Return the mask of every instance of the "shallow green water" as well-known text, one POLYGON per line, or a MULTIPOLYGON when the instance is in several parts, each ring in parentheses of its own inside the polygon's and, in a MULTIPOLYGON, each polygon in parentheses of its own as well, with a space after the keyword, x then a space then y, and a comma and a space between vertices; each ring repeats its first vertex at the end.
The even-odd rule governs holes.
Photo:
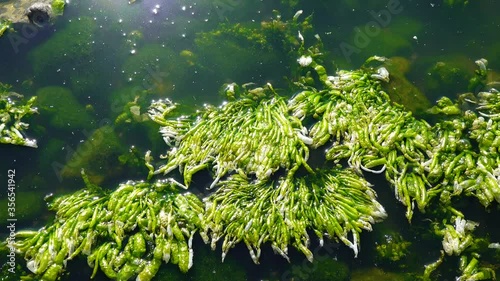
MULTIPOLYGON (((21 29, 15 34, 7 34, 0 38, 0 81, 14 86, 13 90, 26 96, 41 95, 40 89, 51 86, 66 88, 50 88, 43 105, 59 110, 66 106, 73 118, 60 120, 49 109, 32 119, 29 135, 38 139, 38 150, 4 145, 0 146, 0 182, 6 182, 6 170, 16 169, 17 198, 19 206, 17 228, 39 228, 52 217, 44 206, 43 197, 47 194, 63 194, 77 190, 84 185, 78 174, 82 161, 93 166, 93 180, 110 189, 126 179, 142 179, 147 171, 131 164, 123 165, 116 159, 134 145, 142 153, 150 148, 158 156, 167 148, 153 130, 134 125, 114 125, 114 120, 122 111, 124 105, 140 93, 149 99, 170 98, 189 107, 196 107, 208 103, 218 104, 223 101, 218 92, 223 84, 229 82, 262 84, 270 81, 278 89, 288 86, 284 76, 290 76, 290 64, 297 63, 286 56, 286 50, 261 50, 246 46, 247 41, 223 40, 199 43, 203 33, 208 34, 222 23, 256 26, 277 16, 272 10, 279 10, 284 20, 292 17, 297 10, 304 10, 303 17, 313 13, 314 33, 318 34, 324 43, 330 69, 356 69, 370 56, 404 57, 410 64, 406 77, 432 102, 444 95, 452 97, 467 90, 466 77, 473 75, 475 59, 486 58, 493 73, 500 68, 500 21, 497 13, 500 3, 492 0, 474 0, 466 7, 446 7, 438 1, 318 1, 302 1, 293 7, 274 1, 255 1, 241 0, 188 2, 167 0, 162 3, 146 0, 130 5, 123 1, 72 1, 54 25, 45 29, 21 29), (74 156, 80 144, 91 136, 95 130, 107 124, 114 126, 118 145, 114 142, 109 144, 119 148, 93 152, 94 162, 88 161, 86 153, 74 156), (432 69, 439 60, 456 69, 449 81, 435 81, 432 69), (53 94, 57 91, 71 94, 53 94)), ((414 216, 411 228, 404 216, 405 208, 395 199, 391 190, 380 177, 369 177, 390 217, 385 222, 375 225, 374 233, 362 233, 361 255, 355 259, 346 246, 333 244, 325 249, 318 249, 318 256, 336 259, 346 264, 351 273, 376 266, 388 272, 417 272, 440 255, 441 241, 417 235, 421 230, 429 227, 421 214, 414 216), (391 263, 374 259, 374 246, 383 241, 382 233, 399 233, 412 244, 408 257, 401 262, 391 263)), ((232 250, 224 265, 217 261, 220 253, 206 253, 208 247, 195 240, 195 249, 202 254, 195 254, 195 266, 187 276, 177 275, 177 267, 163 266, 165 271, 158 274, 173 275, 170 280, 233 280, 242 273, 249 280, 287 280, 293 270, 302 272, 311 280, 317 280, 314 274, 328 276, 325 272, 334 267, 328 264, 322 268, 308 264, 302 255, 291 252, 292 265, 267 248, 263 252, 260 266, 253 265, 245 247, 241 245, 232 250)), ((490 233, 492 242, 500 240, 498 224, 494 223, 498 208, 497 204, 487 213, 476 201, 470 200, 468 217, 481 223, 480 232, 490 233)), ((88 280, 91 271, 83 260, 69 265, 70 280, 88 280)), ((454 280, 455 261, 451 260, 442 271, 442 280, 454 280)), ((4 191, 0 196, 0 202, 5 202, 4 191)), ((0 233, 4 235, 8 232, 2 226, 0 233)), ((102 274, 95 280, 107 280, 102 274)), ((202 183, 204 177, 194 179, 202 183)), ((387 280, 401 280, 386 276, 387 280)), ((332 276, 324 280, 335 280, 332 276)))

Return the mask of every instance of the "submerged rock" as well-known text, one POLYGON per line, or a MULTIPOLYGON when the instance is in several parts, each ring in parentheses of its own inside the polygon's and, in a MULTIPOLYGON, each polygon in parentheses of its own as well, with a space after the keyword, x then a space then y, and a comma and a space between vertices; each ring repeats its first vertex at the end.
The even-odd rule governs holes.
POLYGON ((49 24, 52 17, 52 6, 46 3, 37 2, 30 6, 25 12, 25 14, 28 18, 29 22, 38 26, 41 27, 45 26, 49 24))
POLYGON ((32 23, 38 26, 44 26, 49 23, 53 16, 61 13, 64 6, 64 2, 60 0, 12 0, 8 1, 0 1, 0 19, 8 20, 14 23, 32 23), (56 8, 55 14, 53 9, 55 7, 56 8))

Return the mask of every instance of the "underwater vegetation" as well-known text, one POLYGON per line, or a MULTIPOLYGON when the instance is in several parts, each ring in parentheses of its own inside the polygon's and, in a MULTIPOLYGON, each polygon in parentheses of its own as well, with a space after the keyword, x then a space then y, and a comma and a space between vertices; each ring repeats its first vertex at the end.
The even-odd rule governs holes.
POLYGON ((92 126, 93 121, 91 116, 86 112, 85 107, 81 105, 73 95, 71 91, 67 88, 57 86, 41 87, 36 93, 37 99, 36 104, 42 114, 42 118, 47 118, 47 121, 52 127, 63 130, 88 129, 92 126))
POLYGON ((11 86, 0 82, 0 143, 12 144, 33 147, 37 147, 36 140, 29 139, 23 135, 24 131, 29 127, 29 124, 23 121, 23 118, 28 118, 31 114, 37 113, 37 108, 32 105, 36 102, 36 97, 33 97, 28 100, 24 100, 22 95, 14 92, 10 91, 11 86))
MULTIPOLYGON (((235 24, 227 23, 220 24, 217 29, 210 31, 197 33, 194 42, 196 47, 193 51, 198 59, 197 64, 222 82, 233 81, 238 77, 256 77, 263 76, 275 79, 288 74, 284 73, 283 61, 287 64, 296 59, 294 50, 301 44, 296 34, 299 29, 304 36, 311 36, 312 28, 311 23, 312 17, 310 16, 302 20, 298 20, 302 12, 297 13, 293 20, 283 20, 279 12, 275 11, 274 16, 271 20, 258 23, 239 23, 235 24), (239 67, 245 64, 249 67, 239 67), (222 46, 219 42, 225 42, 222 46)), ((243 83, 248 81, 236 81, 243 83)))
POLYGON ((52 9, 54 14, 57 15, 61 15, 63 14, 66 2, 63 0, 53 0, 51 4, 52 9))
POLYGON ((9 20, 1 19, 0 20, 0 36, 1 36, 7 31, 10 29, 11 22, 9 20))
MULTIPOLYGON (((89 152, 79 158, 71 159, 67 173, 73 176, 81 172, 86 187, 71 194, 47 198, 49 208, 56 217, 40 230, 24 230, 17 232, 14 244, 9 244, 24 259, 31 276, 37 280, 56 280, 64 273, 69 262, 78 258, 85 258, 95 277, 100 272, 113 280, 152 280, 166 264, 175 266, 183 273, 194 271, 196 250, 192 242, 198 236, 213 249, 221 248, 223 261, 238 244, 246 246, 253 263, 260 264, 263 247, 269 248, 289 262, 294 250, 321 268, 333 265, 314 256, 312 247, 333 241, 348 247, 355 257, 360 253, 362 231, 372 231, 388 214, 378 199, 376 189, 365 177, 370 174, 382 174, 403 208, 409 224, 417 213, 432 222, 431 234, 441 241, 442 250, 434 263, 428 264, 414 280, 434 280, 441 263, 458 259, 457 280, 478 280, 495 279, 494 264, 489 264, 487 249, 499 249, 498 243, 491 243, 488 236, 475 232, 478 224, 462 213, 456 199, 467 198, 488 208, 500 202, 500 126, 500 96, 493 84, 487 84, 487 60, 476 60, 478 69, 466 87, 476 89, 475 85, 483 85, 480 91, 463 94, 456 100, 442 98, 428 111, 437 121, 430 123, 412 113, 425 110, 409 108, 394 101, 385 89, 398 74, 391 74, 391 60, 376 56, 369 58, 359 69, 330 72, 322 62, 323 52, 319 35, 313 46, 307 47, 301 30, 309 28, 298 23, 298 12, 292 24, 299 30, 292 33, 289 56, 293 56, 294 77, 290 77, 290 89, 276 90, 269 82, 264 85, 227 83, 223 91, 227 100, 218 106, 208 104, 190 112, 181 111, 179 104, 167 99, 153 101, 147 111, 147 117, 160 126, 159 132, 168 148, 156 162, 150 150, 144 154, 144 163, 149 172, 145 180, 125 181, 112 190, 98 187, 100 168, 110 169, 120 164, 110 162, 124 153, 111 126, 100 127, 90 139, 100 139, 98 143, 82 144, 81 149, 89 152), (312 152, 322 154, 327 161, 318 165, 311 156, 312 152), (207 172, 212 180, 200 182, 196 176, 207 172), (198 192, 197 188, 208 189, 211 193, 198 192), (94 151, 86 146, 99 147, 94 151)), ((379 256, 384 261, 399 261, 407 255, 410 243, 395 235, 377 248, 379 256)), ((138 99, 124 105, 125 113, 117 118, 116 124, 145 123, 145 111, 138 99)), ((65 88, 50 87, 39 90, 40 107, 52 119, 60 112, 52 112, 43 95, 71 96, 65 88)), ((347 266, 339 262, 337 273, 326 276, 308 276, 316 280, 330 277, 345 281, 349 275, 347 266)), ((252 36, 252 32, 236 26, 240 35, 252 36)), ((128 63, 141 70, 140 62, 132 58, 128 63)), ((167 49, 164 60, 174 59, 174 53, 167 49)), ((378 271, 372 276, 390 276, 378 271)))

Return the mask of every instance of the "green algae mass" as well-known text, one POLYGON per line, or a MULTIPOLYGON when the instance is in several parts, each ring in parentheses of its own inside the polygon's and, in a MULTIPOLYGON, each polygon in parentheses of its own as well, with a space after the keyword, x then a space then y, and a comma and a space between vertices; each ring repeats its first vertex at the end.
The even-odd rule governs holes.
POLYGON ((293 50, 300 46, 300 40, 296 37, 299 30, 304 34, 308 34, 312 30, 310 22, 312 17, 308 17, 301 21, 297 17, 289 21, 282 21, 280 14, 276 13, 272 19, 261 23, 235 24, 223 23, 215 30, 207 32, 197 33, 195 40, 196 48, 194 52, 199 59, 199 65, 206 69, 219 79, 226 80, 234 80, 238 77, 249 77, 263 75, 279 79, 284 74, 282 65, 283 61, 289 61, 296 59, 293 50))
POLYGON ((47 117, 49 122, 52 127, 63 130, 88 129, 92 127, 93 121, 90 115, 86 111, 84 107, 78 102, 69 89, 62 87, 52 86, 42 88, 37 91, 37 103, 36 103, 43 115, 47 117))
POLYGON ((22 239, 16 240, 16 248, 27 253, 28 262, 27 267, 44 281, 56 280, 64 268, 67 260, 81 254, 87 257, 87 261, 94 269, 92 278, 100 268, 110 279, 127 280, 133 276, 137 276, 138 280, 151 280, 163 262, 175 264, 185 273, 192 265, 193 252, 191 242, 196 229, 200 227, 199 215, 203 213, 203 204, 195 195, 188 193, 180 194, 174 185, 169 181, 159 181, 155 183, 134 182, 130 181, 120 185, 112 194, 89 182, 84 173, 86 188, 75 193, 51 200, 48 207, 56 213, 56 217, 51 227, 37 231, 19 231, 17 237, 22 239))
POLYGON ((92 58, 94 48, 92 43, 97 25, 93 19, 85 17, 71 20, 65 27, 58 31, 47 41, 35 49, 29 54, 29 58, 33 66, 33 70, 36 77, 39 81, 43 81, 49 79, 59 70, 65 76, 70 77, 72 69, 88 63, 92 58))
POLYGON ((56 15, 62 15, 64 11, 65 3, 65 1, 63 0, 53 0, 51 5, 52 7, 53 13, 56 15))
POLYGON ((83 168, 86 171, 87 175, 94 183, 99 184, 105 180, 113 177, 117 175, 121 172, 122 168, 119 161, 119 156, 125 152, 125 150, 121 143, 112 126, 107 125, 97 129, 91 134, 85 142, 79 145, 71 157, 60 172, 63 178, 72 178, 79 177, 83 168))
POLYGON ((11 22, 9 20, 1 19, 0 20, 0 37, 7 31, 10 29, 11 22))
POLYGON ((0 82, 0 143, 7 144, 22 145, 32 147, 37 147, 36 140, 28 139, 23 135, 24 131, 30 126, 26 123, 24 118, 38 112, 37 111, 36 107, 33 106, 36 100, 36 97, 31 97, 28 101, 24 100, 23 96, 17 93, 10 91, 11 86, 0 82))
POLYGON ((409 247, 411 246, 411 242, 405 241, 402 236, 398 233, 388 234, 384 235, 384 240, 376 245, 376 250, 378 255, 377 259, 381 262, 398 262, 405 258, 409 253, 409 247))

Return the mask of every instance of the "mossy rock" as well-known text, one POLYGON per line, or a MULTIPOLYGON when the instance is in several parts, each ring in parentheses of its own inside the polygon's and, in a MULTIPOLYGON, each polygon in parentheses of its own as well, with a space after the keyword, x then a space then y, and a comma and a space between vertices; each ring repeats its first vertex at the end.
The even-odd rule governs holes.
POLYGON ((402 57, 395 57, 390 59, 390 60, 385 66, 388 70, 390 74, 390 82, 382 84, 393 102, 403 105, 408 110, 416 114, 423 114, 431 105, 431 104, 427 97, 411 82, 407 79, 406 75, 410 68, 410 62, 406 59, 402 57))
POLYGON ((64 11, 65 5, 65 1, 63 0, 52 0, 51 7, 52 5, 52 9, 55 15, 62 15, 64 11))
POLYGON ((140 87, 145 90, 150 90, 161 96, 166 96, 172 93, 176 85, 181 83, 187 74, 188 64, 184 59, 180 57, 178 53, 171 49, 158 44, 151 44, 136 50, 135 54, 130 56, 125 62, 122 67, 123 72, 126 80, 135 83, 140 83, 140 87))
POLYGON ((0 20, 0 37, 7 31, 11 28, 10 25, 11 27, 11 22, 7 20, 1 19, 0 20))
POLYGON ((86 111, 85 107, 78 103, 78 102, 69 89, 56 86, 43 87, 37 91, 37 99, 36 104, 38 107, 41 115, 48 115, 50 125, 55 128, 64 130, 87 129, 92 127, 93 121, 89 114, 86 111))
POLYGON ((94 33, 97 28, 97 23, 92 19, 85 16, 80 18, 71 20, 65 27, 60 30, 56 31, 54 35, 48 40, 36 48, 29 54, 29 58, 33 66, 35 76, 41 81, 43 81, 50 78, 60 71, 60 74, 70 77, 73 68, 78 68, 82 65, 88 64, 88 61, 92 58, 94 33))
POLYGON ((353 271, 351 277, 351 281, 382 281, 380 280, 389 281, 411 281, 415 280, 415 278, 406 273, 402 273, 386 272, 379 268, 372 267, 374 268, 361 269, 353 271))
POLYGON ((126 150, 121 143, 113 127, 106 125, 96 130, 89 136, 87 140, 79 145, 76 150, 62 169, 60 174, 62 178, 81 178, 81 169, 84 169, 91 182, 96 184, 100 184, 106 180, 113 178, 121 174, 122 168, 118 159, 126 150))

